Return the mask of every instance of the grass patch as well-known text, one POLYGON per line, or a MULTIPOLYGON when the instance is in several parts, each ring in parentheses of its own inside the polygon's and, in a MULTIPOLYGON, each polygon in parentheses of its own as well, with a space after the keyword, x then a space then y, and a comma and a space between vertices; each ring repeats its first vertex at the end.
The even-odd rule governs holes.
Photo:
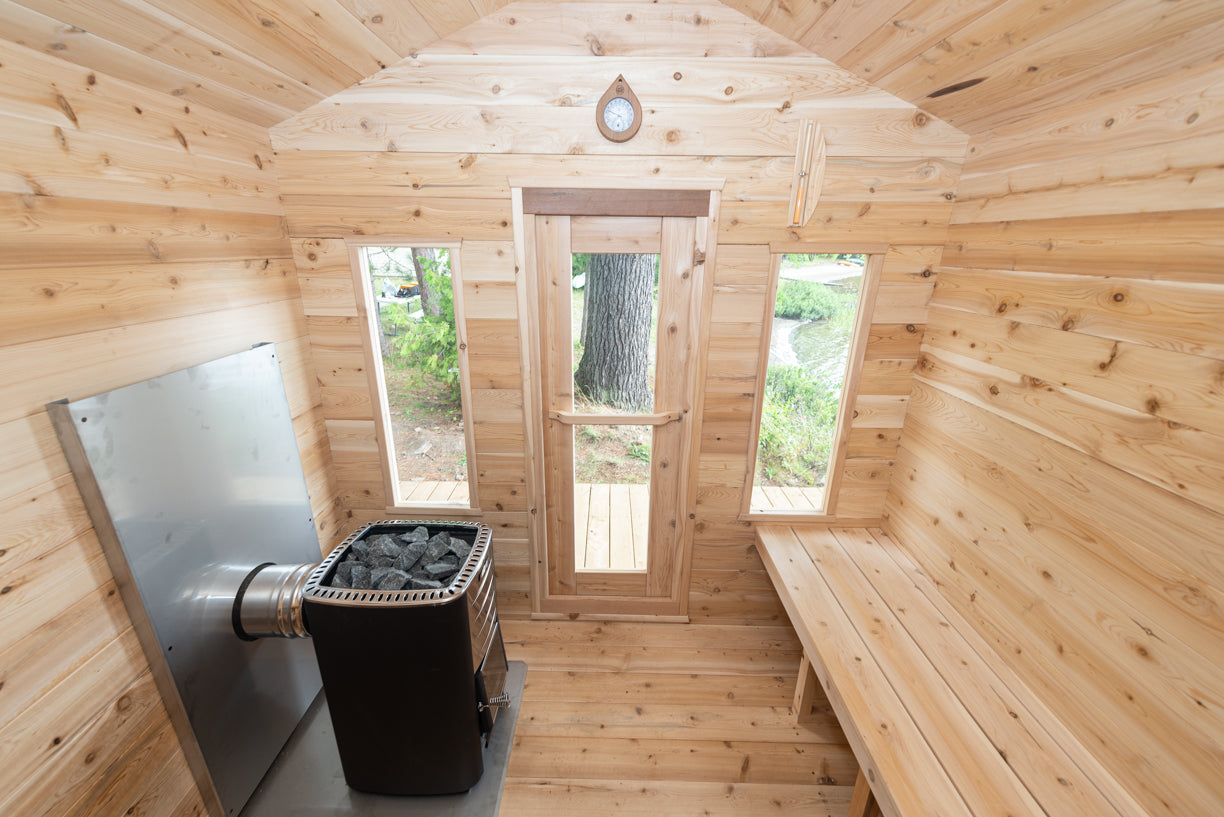
POLYGON ((760 484, 790 486, 814 486, 823 484, 833 443, 840 389, 821 382, 800 366, 770 366, 763 405, 757 462, 757 474, 760 484))

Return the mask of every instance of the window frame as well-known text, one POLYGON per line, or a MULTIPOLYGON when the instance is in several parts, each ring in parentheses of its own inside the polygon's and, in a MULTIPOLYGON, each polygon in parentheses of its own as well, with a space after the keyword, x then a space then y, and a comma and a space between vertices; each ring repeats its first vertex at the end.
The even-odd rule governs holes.
POLYGON ((801 521, 806 522, 836 522, 837 501, 846 459, 846 446, 852 425, 877 296, 881 280, 884 257, 889 248, 887 244, 847 243, 770 243, 770 275, 762 317, 762 327, 750 438, 744 487, 742 492, 739 520, 757 523, 801 521), (847 357, 847 369, 839 401, 821 508, 808 510, 800 509, 764 510, 751 508, 770 348, 772 340, 773 320, 783 255, 800 253, 860 254, 867 257, 847 357))
POLYGON ((357 314, 360 325, 373 418, 384 487, 385 513, 401 515, 437 515, 441 512, 457 517, 480 516, 475 443, 472 416, 472 399, 469 369, 466 317, 463 300, 462 241, 452 238, 441 239, 397 236, 346 237, 354 285, 357 314), (365 269, 364 250, 370 247, 410 247, 448 250, 452 282, 461 397, 467 463, 468 503, 440 502, 408 502, 403 499, 394 443, 394 436, 379 340, 370 313, 374 295, 372 283, 365 269))

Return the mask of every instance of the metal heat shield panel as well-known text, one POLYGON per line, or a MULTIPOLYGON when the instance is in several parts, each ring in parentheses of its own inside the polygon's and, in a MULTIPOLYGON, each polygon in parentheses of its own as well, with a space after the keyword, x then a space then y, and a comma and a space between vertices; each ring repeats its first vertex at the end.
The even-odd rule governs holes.
POLYGON ((182 738, 190 760, 201 757, 217 794, 212 807, 232 816, 243 806, 322 686, 310 641, 277 639, 243 642, 232 628, 231 607, 239 584, 254 566, 267 562, 283 564, 318 563, 320 551, 276 350, 271 344, 79 401, 49 406, 60 437, 167 702, 181 736, 185 719, 191 732, 182 738))

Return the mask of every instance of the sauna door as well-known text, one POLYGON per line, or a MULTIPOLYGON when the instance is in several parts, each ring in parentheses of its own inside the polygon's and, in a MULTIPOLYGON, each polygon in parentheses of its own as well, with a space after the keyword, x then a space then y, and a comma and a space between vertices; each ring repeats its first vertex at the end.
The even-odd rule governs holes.
POLYGON ((691 534, 689 488, 696 429, 694 409, 699 373, 698 356, 707 218, 675 217, 645 218, 538 215, 528 219, 532 231, 528 264, 534 268, 535 324, 538 329, 538 401, 543 497, 546 580, 537 582, 542 612, 575 612, 682 615, 687 594, 680 591, 691 534), (571 256, 579 253, 657 254, 657 282, 652 307, 657 320, 650 333, 652 395, 631 409, 603 404, 575 382, 575 371, 584 353, 581 313, 590 321, 607 320, 591 302, 596 298, 593 278, 575 280, 571 256))

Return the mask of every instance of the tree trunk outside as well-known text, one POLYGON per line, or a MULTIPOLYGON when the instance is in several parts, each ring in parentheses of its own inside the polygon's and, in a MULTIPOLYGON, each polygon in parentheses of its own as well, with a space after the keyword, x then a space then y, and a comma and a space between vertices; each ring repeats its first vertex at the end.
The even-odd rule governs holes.
POLYGON ((574 374, 574 386, 590 400, 628 410, 650 411, 654 398, 648 380, 650 330, 653 308, 654 256, 642 254, 597 254, 592 256, 585 284, 585 328, 583 332, 583 355, 574 374))
POLYGON ((421 262, 437 262, 437 251, 432 248, 412 248, 412 258, 416 276, 420 291, 422 310, 425 315, 436 316, 441 315, 441 308, 438 298, 438 294, 431 289, 426 281, 425 270, 426 265, 421 262))

